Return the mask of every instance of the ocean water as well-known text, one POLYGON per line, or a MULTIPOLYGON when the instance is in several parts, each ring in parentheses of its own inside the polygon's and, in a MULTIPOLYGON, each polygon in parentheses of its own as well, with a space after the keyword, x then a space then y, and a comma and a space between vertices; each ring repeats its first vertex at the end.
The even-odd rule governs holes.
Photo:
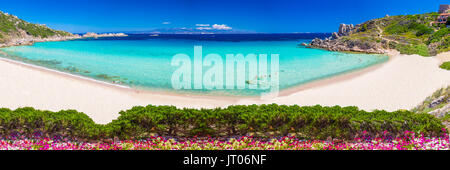
MULTIPOLYGON (((36 43, 32 46, 21 46, 2 48, 0 56, 70 73, 85 76, 99 80, 125 85, 133 88, 168 92, 201 94, 206 95, 227 95, 250 96, 258 95, 268 90, 248 89, 213 89, 209 90, 205 89, 190 90, 192 89, 174 90, 171 81, 172 75, 179 67, 170 65, 173 56, 181 53, 186 54, 193 58, 194 54, 194 46, 202 46, 203 56, 213 53, 220 55, 225 62, 226 54, 267 54, 270 62, 270 54, 279 54, 279 89, 284 89, 320 79, 347 72, 352 70, 364 68, 387 60, 388 56, 378 55, 357 54, 333 52, 317 49, 311 49, 298 46, 302 42, 308 43, 313 37, 323 37, 328 35, 322 34, 277 34, 255 35, 166 35, 152 36, 143 34, 124 37, 72 40, 72 41, 36 43)), ((246 76, 246 82, 250 84, 253 79, 259 79, 246 76)), ((209 67, 203 67, 203 72, 207 71, 209 67)), ((248 68, 244 74, 248 75, 248 68)), ((270 67, 267 72, 270 73, 270 67)))

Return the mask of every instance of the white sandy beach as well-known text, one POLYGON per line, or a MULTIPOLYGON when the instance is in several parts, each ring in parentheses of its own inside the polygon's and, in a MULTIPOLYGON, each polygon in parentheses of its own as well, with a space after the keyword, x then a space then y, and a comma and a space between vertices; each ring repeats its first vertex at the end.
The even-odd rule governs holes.
POLYGON ((384 109, 390 111, 401 109, 411 109, 420 103, 437 89, 450 85, 450 71, 439 69, 439 64, 444 60, 450 58, 450 53, 446 52, 436 57, 423 57, 416 55, 397 55, 385 63, 368 69, 335 77, 327 80, 323 80, 303 86, 308 88, 290 89, 288 94, 284 94, 277 98, 265 101, 250 98, 242 99, 219 97, 189 96, 162 94, 141 91, 125 88, 38 67, 19 63, 4 59, 0 59, 0 94, 0 107, 13 109, 30 106, 38 109, 56 111, 67 109, 74 109, 86 113, 97 123, 107 123, 118 117, 121 110, 126 110, 138 105, 143 106, 150 104, 157 105, 173 105, 178 107, 205 108, 223 107, 236 104, 260 104, 267 103, 307 105, 321 105, 332 106, 336 105, 347 106, 357 106, 364 110, 384 109))
POLYGON ((387 62, 375 69, 362 74, 353 76, 342 81, 328 83, 319 87, 306 89, 301 91, 295 92, 287 96, 283 96, 272 100, 266 101, 242 100, 238 104, 264 103, 273 103, 290 105, 294 104, 303 105, 314 105, 318 104, 326 106, 333 106, 337 105, 344 106, 357 106, 362 109, 367 110, 384 109, 382 110, 393 111, 401 109, 411 109, 418 105, 435 91, 441 88, 450 85, 450 71, 445 70, 438 68, 441 62, 440 58, 449 58, 450 52, 434 57, 422 57, 418 55, 396 55, 387 62))

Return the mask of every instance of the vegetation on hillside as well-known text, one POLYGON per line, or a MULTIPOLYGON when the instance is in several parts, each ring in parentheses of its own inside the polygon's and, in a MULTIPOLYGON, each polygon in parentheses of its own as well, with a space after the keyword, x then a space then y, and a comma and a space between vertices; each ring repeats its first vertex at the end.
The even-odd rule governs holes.
POLYGON ((433 22, 438 17, 438 13, 428 13, 424 14, 391 16, 385 16, 387 17, 371 20, 355 26, 355 28, 349 36, 342 37, 343 40, 356 40, 361 41, 361 43, 370 43, 374 46, 376 44, 380 44, 379 46, 386 49, 396 49, 403 54, 418 54, 424 56, 429 56, 450 50, 450 33, 449 28, 446 28, 446 24, 434 24, 433 22))
POLYGON ((450 85, 449 87, 440 89, 435 92, 430 96, 426 98, 424 102, 412 110, 413 112, 422 113, 429 113, 434 110, 438 108, 440 108, 449 103, 446 101, 450 101, 450 85))
POLYGON ((109 139, 117 137, 121 139, 139 139, 157 135, 172 137, 204 137, 208 136, 217 137, 228 137, 246 135, 251 135, 257 137, 273 137, 291 135, 301 138, 310 139, 326 139, 330 137, 342 139, 352 139, 364 134, 375 137, 384 135, 395 136, 401 136, 406 130, 433 136, 442 135, 444 126, 437 118, 429 114, 418 114, 408 111, 399 111, 393 112, 379 111, 367 112, 354 107, 332 107, 312 106, 308 107, 290 106, 272 104, 272 105, 231 106, 227 108, 207 109, 178 109, 172 106, 160 106, 134 107, 129 110, 120 112, 120 117, 106 125, 95 124, 86 114, 72 110, 53 112, 36 110, 32 108, 21 108, 16 110, 0 109, 0 138, 19 135, 32 136, 37 135, 51 137, 57 136, 78 139, 109 139))
POLYGON ((51 29, 44 25, 34 24, 27 22, 12 15, 4 13, 0 11, 0 43, 6 42, 8 40, 12 38, 21 37, 23 36, 21 32, 25 32, 28 35, 35 37, 45 38, 57 35, 64 36, 68 36, 73 35, 70 33, 51 29))
POLYGON ((418 113, 423 113, 432 115, 440 119, 447 128, 450 128, 450 85, 449 87, 440 89, 435 92, 430 96, 426 98, 424 102, 412 110, 413 112, 418 113))

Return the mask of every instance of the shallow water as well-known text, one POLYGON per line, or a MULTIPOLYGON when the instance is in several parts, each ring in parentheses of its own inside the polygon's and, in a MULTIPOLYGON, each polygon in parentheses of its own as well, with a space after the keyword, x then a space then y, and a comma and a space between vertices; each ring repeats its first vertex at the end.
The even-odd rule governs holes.
MULTIPOLYGON (((258 38, 249 39, 238 35, 230 38, 225 35, 221 37, 210 37, 204 38, 200 37, 152 37, 148 35, 132 35, 128 37, 89 39, 59 42, 52 42, 36 43, 32 46, 22 46, 10 47, 1 49, 4 53, 0 55, 4 57, 89 77, 100 80, 128 85, 135 88, 162 91, 209 94, 214 95, 237 95, 250 96, 257 95, 267 90, 250 89, 236 90, 219 90, 215 89, 209 90, 204 89, 196 90, 174 90, 171 82, 172 74, 179 68, 171 65, 172 56, 181 53, 189 55, 192 59, 194 55, 194 46, 202 46, 203 56, 213 53, 219 54, 225 62, 226 54, 267 54, 270 68, 270 54, 279 54, 279 80, 280 90, 312 81, 357 69, 364 68, 387 60, 388 56, 378 55, 356 54, 333 52, 316 49, 310 49, 297 46, 303 42, 307 42, 311 40, 300 37, 258 38)), ((248 67, 245 71, 246 75, 245 81, 250 84, 259 79, 248 77, 248 67)), ((203 72, 207 71, 209 67, 203 67, 203 72)), ((272 71, 268 68, 269 77, 272 71)))

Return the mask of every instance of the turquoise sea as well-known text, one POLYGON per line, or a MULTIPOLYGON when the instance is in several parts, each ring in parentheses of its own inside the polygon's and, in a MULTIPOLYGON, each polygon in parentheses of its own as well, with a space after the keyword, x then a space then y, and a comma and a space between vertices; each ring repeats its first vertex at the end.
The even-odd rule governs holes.
MULTIPOLYGON (((1 49, 0 57, 3 57, 75 74, 113 83, 126 85, 134 88, 158 91, 184 93, 195 93, 215 95, 229 95, 248 96, 257 95, 264 91, 247 89, 241 90, 173 90, 171 83, 172 74, 178 68, 171 65, 172 56, 181 53, 186 54, 193 58, 194 46, 202 46, 204 56, 211 53, 220 54, 225 62, 226 54, 269 54, 279 54, 279 76, 280 90, 357 69, 363 68, 386 61, 389 57, 382 55, 352 54, 348 53, 331 52, 323 50, 305 48, 297 45, 303 42, 307 43, 312 39, 306 39, 300 36, 281 36, 257 38, 240 35, 216 37, 212 36, 168 36, 130 35, 129 37, 89 39, 84 39, 69 41, 36 43, 32 46, 22 46, 10 47, 1 49)), ((209 67, 204 67, 203 72, 207 71, 209 67)), ((247 82, 251 80, 247 75, 246 77, 247 82)))

